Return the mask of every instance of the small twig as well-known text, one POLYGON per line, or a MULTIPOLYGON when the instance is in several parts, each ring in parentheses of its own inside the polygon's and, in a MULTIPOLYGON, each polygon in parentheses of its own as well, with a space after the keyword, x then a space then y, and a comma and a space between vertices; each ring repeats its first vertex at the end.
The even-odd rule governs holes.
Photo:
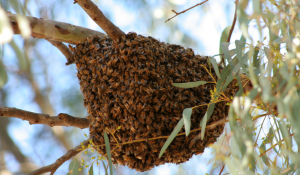
POLYGON ((27 175, 39 175, 47 172, 51 172, 51 175, 53 175, 58 168, 65 162, 82 151, 82 146, 87 146, 89 144, 89 140, 85 140, 83 143, 83 145, 79 145, 74 148, 70 150, 65 154, 56 160, 53 164, 43 167, 32 172, 27 175))
POLYGON ((174 10, 171 11, 173 12, 177 15, 175 15, 164 22, 167 22, 179 15, 186 12, 187 11, 195 7, 203 4, 208 1, 210 0, 206 0, 193 6, 185 10, 178 13, 174 10))
MULTIPOLYGON (((89 29, 82 27, 76 26, 69 24, 50 20, 40 19, 34 17, 26 16, 30 23, 31 31, 31 36, 36 38, 40 38, 49 39, 53 41, 65 42, 67 43, 74 44, 78 44, 84 41, 88 36, 92 36, 96 35, 101 37, 105 37, 106 35, 100 32, 89 29)), ((6 14, 10 20, 11 23, 15 34, 20 34, 20 32, 16 18, 16 15, 9 12, 6 12, 6 14)))
MULTIPOLYGON (((269 151, 275 147, 280 143, 284 141, 284 139, 281 140, 277 142, 277 143, 273 145, 267 150, 259 155, 259 157, 261 157, 269 151)), ((294 136, 294 134, 291 134, 290 137, 294 136)))
POLYGON ((72 51, 65 45, 61 42, 49 40, 47 38, 47 41, 51 43, 54 46, 58 48, 65 57, 66 57, 67 61, 66 65, 70 65, 71 64, 75 61, 73 55, 72 51))
MULTIPOLYGON (((228 44, 229 43, 233 32, 234 27, 235 27, 237 16, 238 1, 239 0, 236 0, 235 3, 236 5, 234 17, 231 27, 227 40, 228 44)), ((221 65, 225 65, 225 60, 224 55, 222 55, 220 63, 221 65)))
POLYGON ((234 17, 231 27, 227 41, 227 42, 231 42, 230 41, 233 31, 234 27, 235 27, 237 16, 238 1, 239 0, 236 0, 235 3, 236 5, 234 17))
POLYGON ((33 113, 34 112, 25 111, 20 109, 7 107, 0 107, 0 117, 5 117, 18 118, 20 119, 29 121, 29 124, 43 124, 51 126, 51 127, 56 126, 71 126, 81 128, 81 129, 86 128, 89 126, 89 120, 85 118, 80 118, 71 116, 67 114, 61 113, 57 115, 59 116, 51 116, 47 114, 33 113))
POLYGON ((93 20, 114 40, 119 39, 126 34, 122 31, 116 26, 107 18, 105 16, 99 8, 90 0, 74 0, 74 4, 77 3, 81 6, 84 10, 91 18, 93 20))
POLYGON ((224 170, 225 166, 225 165, 224 163, 219 173, 219 175, 221 175, 224 170))

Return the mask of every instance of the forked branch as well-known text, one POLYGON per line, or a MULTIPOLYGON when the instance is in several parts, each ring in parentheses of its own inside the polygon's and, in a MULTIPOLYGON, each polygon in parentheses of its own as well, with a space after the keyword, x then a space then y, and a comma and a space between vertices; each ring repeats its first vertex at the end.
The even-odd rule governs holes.
POLYGON ((5 117, 18 118, 20 119, 29 121, 30 124, 43 124, 51 126, 51 127, 56 126, 71 126, 81 128, 81 129, 86 128, 89 126, 89 120, 85 118, 79 118, 71 116, 67 114, 61 113, 57 115, 59 116, 51 116, 47 114, 42 114, 25 111, 20 109, 7 107, 0 107, 0 117, 5 117))
POLYGON ((39 175, 44 173, 49 172, 53 175, 58 168, 65 162, 74 156, 81 152, 81 150, 82 146, 86 146, 85 147, 89 144, 89 140, 85 140, 82 145, 79 145, 74 148, 70 150, 65 154, 56 160, 53 164, 43 167, 32 172, 27 175, 39 175))
MULTIPOLYGON (((48 39, 54 41, 64 42, 72 44, 78 44, 84 41, 88 36, 92 36, 97 35, 101 37, 102 37, 106 36, 103 33, 82 27, 76 26, 69 24, 66 23, 49 20, 43 19, 39 19, 34 17, 26 16, 30 23, 31 31, 31 36, 37 38, 41 38, 48 39)), ((13 29, 15 34, 20 34, 20 30, 16 19, 16 15, 9 12, 6 13, 6 14, 10 20, 13 29)))
POLYGON ((113 40, 119 39, 126 34, 122 31, 116 26, 108 19, 105 16, 99 8, 90 0, 74 0, 74 4, 77 3, 80 5, 91 18, 93 20, 110 36, 113 40))

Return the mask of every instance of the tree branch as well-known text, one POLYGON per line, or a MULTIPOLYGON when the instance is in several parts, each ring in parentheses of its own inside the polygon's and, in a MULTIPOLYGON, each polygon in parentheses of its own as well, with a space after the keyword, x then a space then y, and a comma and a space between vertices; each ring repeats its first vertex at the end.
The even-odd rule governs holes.
POLYGON ((15 108, 5 107, 0 107, 0 117, 11 117, 29 121, 29 124, 43 124, 51 126, 51 127, 56 126, 71 126, 81 128, 81 129, 86 128, 89 126, 89 120, 85 118, 79 118, 71 116, 67 114, 61 113, 57 115, 59 116, 50 116, 47 114, 42 114, 30 112, 15 108))
POLYGON ((234 17, 231 27, 227 41, 228 42, 230 42, 231 36, 233 32, 234 27, 235 27, 237 16, 238 1, 239 0, 236 0, 235 3, 236 5, 234 17))
MULTIPOLYGON (((61 22, 53 21, 52 20, 40 19, 34 17, 26 16, 27 18, 30 22, 31 32, 31 36, 37 38, 41 38, 48 39, 54 41, 64 42, 72 44, 78 44, 82 42, 89 36, 97 35, 101 37, 105 37, 105 34, 89 29, 82 27, 76 26, 69 24, 61 22)), ((10 20, 11 23, 15 34, 20 34, 20 32, 17 21, 16 20, 16 15, 9 12, 6 12, 6 14, 10 20)))
POLYGON ((73 57, 73 52, 65 45, 61 42, 49 40, 47 38, 47 41, 51 43, 54 46, 60 50, 62 54, 66 57, 67 61, 66 65, 70 65, 71 64, 75 61, 73 57))
POLYGON ((114 40, 119 39, 126 34, 122 31, 116 26, 108 19, 107 19, 99 8, 90 0, 74 0, 74 4, 77 3, 81 6, 84 10, 91 18, 93 20, 114 40))
POLYGON ((174 16, 165 21, 166 22, 167 22, 179 15, 186 12, 187 11, 195 7, 203 4, 208 1, 210 0, 206 0, 193 6, 185 10, 180 12, 177 12, 174 10, 171 11, 175 13, 175 15, 174 16))
POLYGON ((58 159, 52 164, 41 168, 34 171, 28 174, 29 175, 39 175, 47 172, 51 172, 51 175, 53 175, 56 170, 65 162, 74 156, 78 154, 81 150, 82 146, 87 146, 89 144, 89 140, 85 140, 83 143, 83 145, 79 145, 74 148, 70 150, 65 154, 58 159))

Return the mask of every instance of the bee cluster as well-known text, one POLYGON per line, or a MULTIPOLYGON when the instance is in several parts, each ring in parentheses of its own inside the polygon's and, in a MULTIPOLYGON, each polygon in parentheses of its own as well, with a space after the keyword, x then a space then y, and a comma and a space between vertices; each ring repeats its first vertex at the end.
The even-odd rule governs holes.
MULTIPOLYGON (((167 44, 151 37, 147 37, 130 32, 119 40, 115 41, 109 38, 90 37, 83 43, 73 48, 75 61, 78 71, 77 76, 80 82, 81 90, 84 96, 84 104, 89 114, 90 126, 90 136, 96 145, 104 145, 104 132, 106 128, 112 133, 108 133, 111 146, 113 163, 125 165, 138 171, 147 171, 155 166, 167 163, 181 163, 190 159, 193 155, 202 153, 208 145, 214 143, 223 131, 225 125, 219 125, 212 130, 206 130, 204 139, 192 143, 193 138, 200 132, 192 132, 188 137, 184 135, 176 137, 172 142, 161 158, 158 158, 159 153, 167 138, 158 138, 162 136, 169 136, 182 116, 183 109, 199 105, 204 105, 193 109, 191 120, 191 129, 200 128, 200 122, 206 112, 207 106, 202 104, 208 104, 211 98, 211 92, 216 84, 210 83, 194 88, 186 89, 174 87, 172 83, 192 82, 201 80, 211 82, 217 77, 213 69, 208 66, 207 57, 195 55, 191 48, 186 49, 179 45, 167 44), (146 139, 146 141, 137 141, 140 139, 146 139), (207 70, 211 71, 212 78, 207 70), (124 142, 132 142, 127 144, 124 142)), ((225 102, 219 102, 207 123, 211 123, 227 116, 229 109, 225 102)), ((226 96, 233 96, 238 88, 231 83, 225 91, 226 96)), ((99 154, 106 154, 105 146, 98 148, 99 154)), ((180 131, 184 133, 184 128, 180 131)))

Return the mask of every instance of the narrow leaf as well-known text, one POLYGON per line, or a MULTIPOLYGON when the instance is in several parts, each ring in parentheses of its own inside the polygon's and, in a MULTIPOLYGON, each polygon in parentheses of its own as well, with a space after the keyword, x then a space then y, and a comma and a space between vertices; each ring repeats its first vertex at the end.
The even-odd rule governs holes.
POLYGON ((201 85, 204 85, 208 82, 204 81, 198 81, 196 82, 179 83, 172 83, 173 86, 181 88, 192 88, 197 87, 201 85))
POLYGON ((93 171, 93 163, 90 168, 88 173, 89 175, 93 175, 94 174, 93 171))
POLYGON ((69 165, 69 170, 68 175, 77 175, 78 173, 78 163, 77 159, 75 159, 72 161, 71 162, 69 165))
POLYGON ((164 145, 163 146, 159 154, 159 158, 163 155, 164 151, 165 151, 176 136, 180 131, 182 128, 184 124, 183 117, 177 124, 176 126, 169 137, 168 138, 164 145))
POLYGON ((216 61, 213 57, 209 57, 209 60, 213 67, 215 71, 215 72, 219 79, 221 79, 221 78, 218 65, 216 61))
POLYGON ((245 57, 244 58, 242 54, 243 46, 242 48, 243 43, 240 41, 236 40, 235 43, 236 44, 237 56, 239 63, 240 64, 242 68, 244 73, 246 73, 247 77, 248 75, 248 71, 246 70, 246 66, 245 68, 243 57, 244 59, 245 57))
POLYGON ((227 42, 227 41, 231 27, 231 25, 229 26, 227 26, 222 32, 219 45, 219 53, 222 54, 224 53, 221 47, 221 45, 223 42, 227 42))
POLYGON ((104 132, 104 137, 106 149, 108 159, 109 163, 110 175, 113 175, 112 161, 111 156, 110 149, 110 145, 108 137, 106 132, 104 132))
POLYGON ((186 136, 188 136, 190 132, 191 122, 191 120, 192 108, 186 108, 185 110, 184 108, 183 115, 184 124, 185 128, 186 136))
POLYGON ((102 163, 105 170, 105 175, 108 175, 108 172, 105 164, 103 160, 102 159, 102 163))
POLYGON ((200 123, 201 131, 201 139, 202 141, 204 137, 206 124, 208 120, 212 114, 214 110, 215 104, 214 102, 213 104, 211 104, 209 105, 207 110, 205 114, 200 123))
POLYGON ((1 88, 7 83, 8 77, 5 69, 3 64, 2 63, 0 59, 0 88, 1 88))

